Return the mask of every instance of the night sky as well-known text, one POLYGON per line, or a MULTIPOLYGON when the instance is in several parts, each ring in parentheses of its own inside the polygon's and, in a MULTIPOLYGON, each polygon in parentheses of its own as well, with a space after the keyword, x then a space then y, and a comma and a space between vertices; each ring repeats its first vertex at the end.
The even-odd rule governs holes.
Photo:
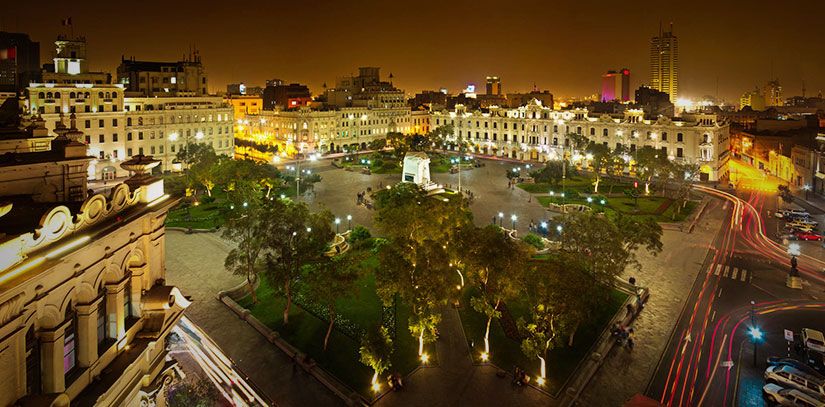
POLYGON ((337 76, 357 72, 357 66, 381 66, 383 76, 393 72, 396 85, 411 94, 420 90, 444 87, 455 93, 470 81, 482 87, 486 74, 500 75, 505 92, 530 90, 534 84, 559 96, 584 96, 597 93, 601 74, 608 69, 631 68, 633 88, 647 82, 649 38, 658 32, 659 22, 672 23, 680 42, 680 96, 698 97, 717 94, 733 102, 742 93, 768 81, 772 70, 783 85, 785 96, 800 94, 803 79, 809 96, 825 90, 825 1, 665 1, 411 1, 325 1, 303 0, 258 2, 248 1, 47 1, 8 0, 0 9, 0 30, 30 33, 33 40, 41 42, 41 57, 45 63, 52 57, 54 36, 65 31, 60 19, 72 16, 75 33, 87 36, 92 69, 114 72, 122 54, 146 60, 178 60, 193 45, 200 49, 213 91, 224 90, 226 83, 244 81, 248 86, 263 85, 266 79, 275 78, 309 84, 313 93, 320 93, 323 81, 333 87, 337 76))

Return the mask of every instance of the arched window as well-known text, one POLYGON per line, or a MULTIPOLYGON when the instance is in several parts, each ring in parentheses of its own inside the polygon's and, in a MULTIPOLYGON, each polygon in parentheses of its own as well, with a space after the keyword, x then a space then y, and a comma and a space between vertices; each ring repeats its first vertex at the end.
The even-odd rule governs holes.
POLYGON ((47 98, 50 99, 52 99, 53 98, 53 94, 50 92, 47 93, 47 98))
POLYGON ((44 99, 45 97, 45 96, 44 92, 39 92, 38 96, 40 99, 44 99))
POLYGON ((590 134, 591 136, 595 136, 595 133, 596 129, 591 127, 590 130, 590 134))
POLYGON ((71 99, 75 99, 76 98, 76 94, 74 92, 70 92, 70 97, 71 99))
POLYGON ((103 346, 107 339, 107 322, 106 295, 106 291, 105 286, 101 285, 99 292, 99 296, 103 298, 100 302, 98 306, 97 317, 97 342, 98 346, 99 354, 103 352, 103 346))
POLYGON ((603 135, 603 137, 608 137, 608 130, 609 129, 605 128, 602 133, 603 135))
POLYGON ((71 304, 66 311, 65 319, 69 322, 64 332, 64 346, 63 352, 64 374, 68 375, 76 369, 77 365, 77 346, 78 342, 77 331, 77 320, 75 310, 71 304))
POLYGON ((41 391, 41 371, 40 344, 34 330, 34 326, 31 326, 27 331, 25 340, 26 358, 26 395, 39 394, 41 391))
POLYGON ((86 98, 90 98, 90 92, 86 92, 84 96, 86 98))
POLYGON ((106 92, 105 97, 107 99, 109 99, 111 96, 109 92, 106 92))
POLYGON ((56 99, 60 99, 61 95, 59 92, 55 92, 54 94, 54 98, 56 99))
POLYGON ((104 98, 104 94, 103 92, 99 92, 98 97, 100 98, 104 98))

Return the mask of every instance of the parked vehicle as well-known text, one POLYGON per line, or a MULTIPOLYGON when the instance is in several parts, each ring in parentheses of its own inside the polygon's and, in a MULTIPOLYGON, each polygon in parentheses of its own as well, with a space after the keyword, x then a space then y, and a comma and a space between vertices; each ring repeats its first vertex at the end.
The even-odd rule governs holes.
POLYGON ((781 357, 769 357, 767 360, 767 366, 784 366, 786 365, 797 369, 820 379, 825 380, 825 375, 817 371, 815 366, 811 366, 796 359, 787 358, 781 357))
POLYGON ((815 227, 811 225, 799 224, 793 224, 789 223, 784 227, 794 233, 799 231, 808 232, 813 232, 815 231, 815 227))
POLYGON ((803 343, 807 349, 816 351, 817 352, 825 352, 825 335, 820 331, 808 328, 804 328, 802 331, 802 339, 803 343))
POLYGON ((809 218, 811 214, 806 211, 802 210, 790 209, 783 210, 779 210, 774 214, 778 218, 790 218, 788 217, 797 218, 809 218))
POLYGON ((769 402, 783 406, 800 406, 821 407, 825 407, 825 401, 820 397, 815 396, 793 388, 784 388, 776 384, 768 383, 763 388, 763 395, 769 402))
POLYGON ((803 231, 799 231, 794 234, 795 235, 797 239, 801 240, 810 241, 820 241, 824 238, 823 237, 822 235, 812 231, 810 232, 803 231))
POLYGON ((796 388, 805 392, 813 393, 819 396, 825 396, 825 381, 813 375, 804 372, 788 365, 781 366, 771 366, 767 368, 764 374, 764 378, 767 383, 774 383, 789 388, 796 388))
POLYGON ((819 224, 816 221, 807 219, 796 219, 794 220, 787 223, 787 224, 791 226, 798 226, 796 225, 803 226, 811 226, 815 228, 819 224))

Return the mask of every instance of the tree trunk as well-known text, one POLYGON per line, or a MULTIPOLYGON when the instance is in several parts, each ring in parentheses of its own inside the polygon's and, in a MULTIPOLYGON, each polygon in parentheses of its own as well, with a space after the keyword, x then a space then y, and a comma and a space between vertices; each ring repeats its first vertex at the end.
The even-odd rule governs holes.
POLYGON ((594 189, 594 193, 598 193, 598 189, 601 178, 597 175, 595 180, 594 189))
POLYGON ((326 351, 327 349, 328 343, 333 327, 335 319, 335 310, 333 305, 329 305, 328 307, 329 321, 330 319, 329 324, 327 332, 324 341, 324 345, 323 350, 326 351))
POLYGON ((578 320, 574 325, 569 336, 568 341, 568 347, 572 347, 573 345, 574 337, 577 331, 579 324, 578 320))
POLYGON ((419 336, 419 356, 423 354, 423 337, 424 329, 422 325, 419 336))
POLYGON ((211 192, 211 188, 206 188, 207 192, 207 194, 210 198, 212 196, 211 192))
POLYGON ((490 317, 489 315, 486 325, 486 330, 484 339, 485 347, 485 353, 489 353, 489 337, 490 327, 492 319, 492 314, 490 317))
POLYGON ((284 325, 288 324, 288 317, 291 305, 291 300, 290 283, 288 279, 285 284, 286 303, 283 316, 284 316, 284 325))
POLYGON ((258 302, 256 290, 254 288, 252 280, 251 275, 248 275, 247 282, 250 295, 252 299, 252 304, 257 304, 258 302))

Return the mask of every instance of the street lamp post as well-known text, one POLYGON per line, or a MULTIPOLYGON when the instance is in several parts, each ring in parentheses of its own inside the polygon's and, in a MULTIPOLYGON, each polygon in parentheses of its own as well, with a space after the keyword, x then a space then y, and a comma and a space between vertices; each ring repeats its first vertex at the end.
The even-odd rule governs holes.
POLYGON ((512 226, 512 230, 515 230, 515 224, 517 219, 517 215, 513 214, 514 215, 511 215, 512 226))
POLYGON ((802 188, 805 192, 805 200, 807 201, 809 198, 809 192, 812 188, 810 184, 806 184, 802 186, 802 188))
POLYGON ((347 217, 348 225, 348 230, 351 230, 352 227, 351 226, 352 215, 349 215, 348 213, 347 217))
POLYGON ((499 212, 498 215, 499 221, 499 225, 500 227, 503 226, 503 219, 504 215, 503 212, 499 212))
POLYGON ((755 315, 755 302, 751 300, 751 309, 750 313, 751 321, 751 326, 748 332, 750 336, 753 343, 753 366, 756 367, 757 363, 757 349, 758 343, 762 338, 763 334, 761 330, 756 326, 755 315))
POLYGON ((334 222, 336 226, 336 234, 339 234, 339 230, 340 218, 335 218, 334 222))

